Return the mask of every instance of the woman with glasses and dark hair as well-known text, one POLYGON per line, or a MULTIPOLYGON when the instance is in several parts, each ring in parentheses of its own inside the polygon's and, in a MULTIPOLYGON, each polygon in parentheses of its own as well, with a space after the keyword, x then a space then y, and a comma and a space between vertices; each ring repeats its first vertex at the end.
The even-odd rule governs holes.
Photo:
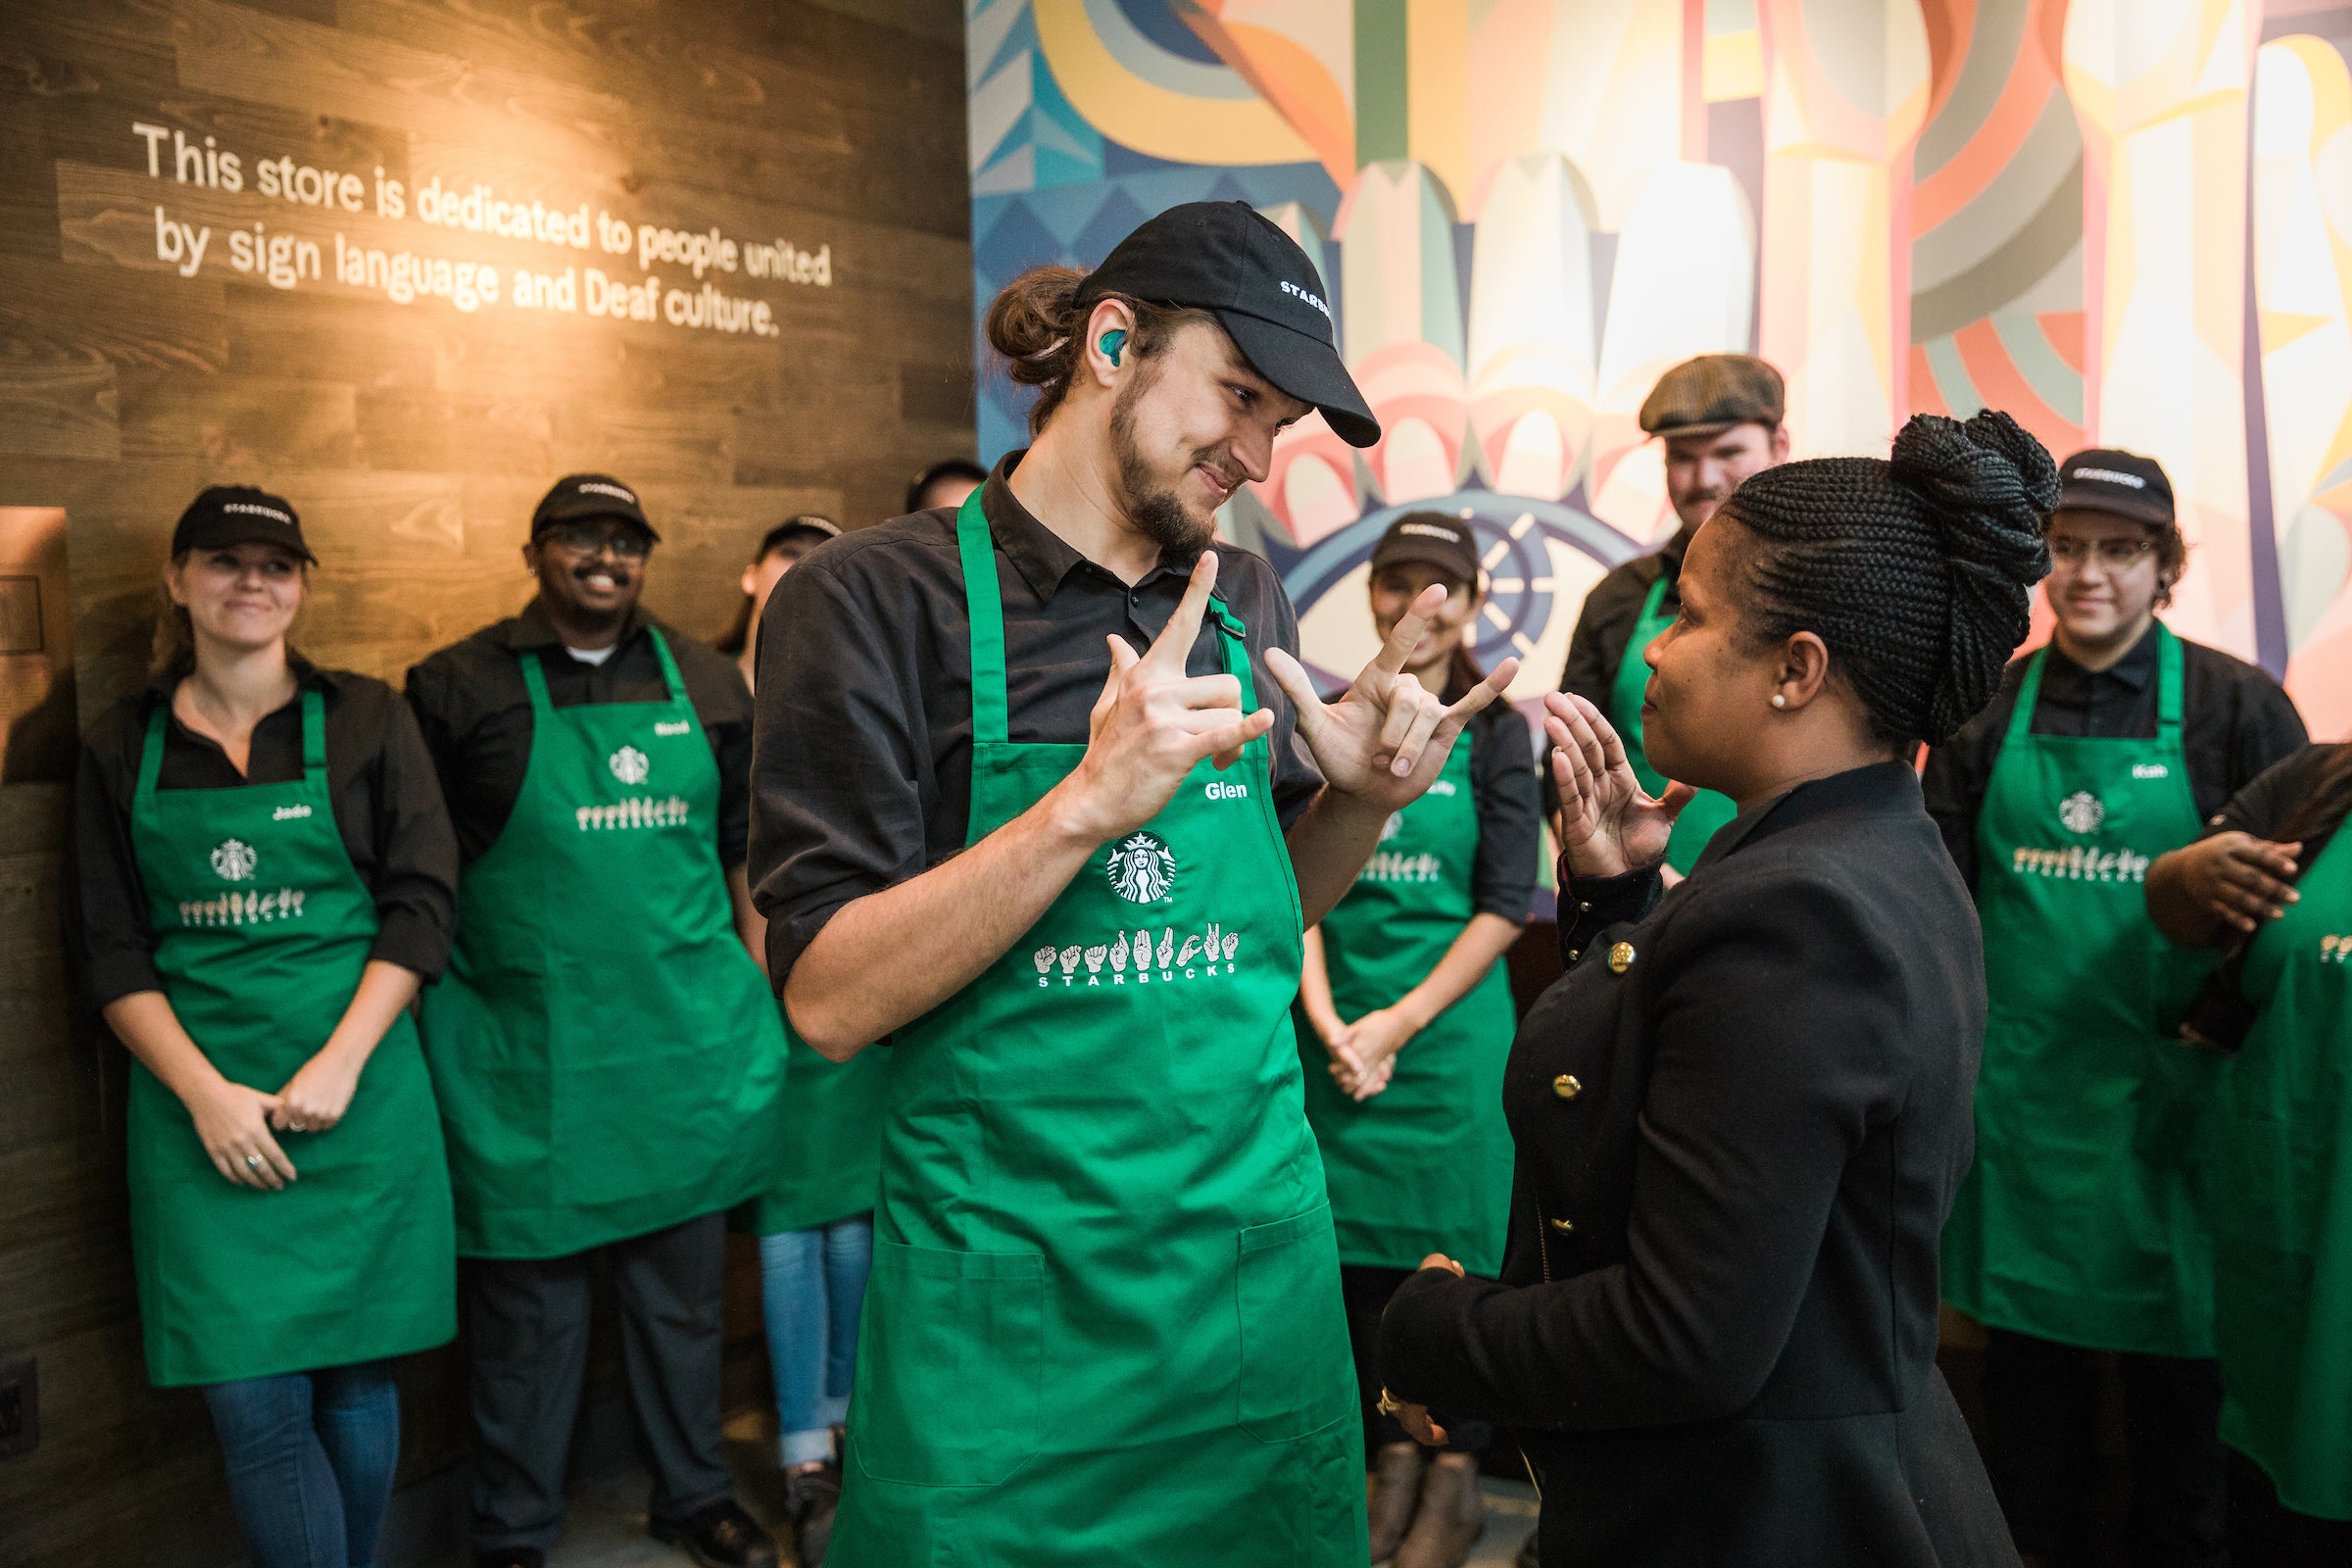
POLYGON ((1970 1568, 2017 1561, 1960 1412, 1937 1371, 1936 1240, 1970 1156, 1969 1096, 1985 1011, 1976 918, 1925 808, 1909 757, 1979 710, 2029 624, 2029 590, 2047 568, 2041 529, 2057 489, 2047 453, 2003 414, 1911 419, 1886 460, 1796 461, 1749 475, 1694 534, 1680 575, 1681 614, 1645 648, 1644 741, 1669 789, 1646 795, 1610 721, 1585 697, 1545 698, 1563 816, 1562 939, 1569 969, 1524 1016, 1503 1078, 1518 1171, 1500 1280, 1477 1279, 1437 1255, 1399 1288, 1384 1318, 1379 1358, 1390 1404, 1424 1441, 1477 1419, 1512 1427, 1542 1490, 1539 1555, 1545 1568, 1703 1564, 1970 1568), (1740 808, 1671 893, 1660 876, 1677 814, 1700 787, 1726 794, 1740 808))
POLYGON ((2211 1198, 2216 1256, 2216 1336, 2225 1393, 2220 1435, 2230 1450, 2230 1561, 2273 1568, 2333 1568, 2352 1561, 2352 743, 2309 747, 2269 769, 2231 799, 2196 843, 2160 858, 2146 876, 2146 906, 2159 928, 2181 945, 2224 953, 2181 1032, 2224 1061, 2211 1198))
POLYGON ((1944 1298, 1985 1326, 1986 1463, 2027 1561, 2071 1561, 2089 1545, 2096 1381, 2092 1351, 2115 1351, 2127 1411, 2130 1560, 2168 1568, 2219 1564, 2224 1549, 2223 1456, 2215 1427, 2222 1394, 2214 1357, 2212 1249, 2203 1197, 2216 1066, 2165 1045, 2208 962, 2176 947, 2148 920, 2139 888, 2154 859, 2188 843, 2238 789, 2306 740, 2292 703, 2265 671, 2175 634, 2158 618, 2183 572, 2185 547, 2163 467, 2133 453, 2092 449, 2067 459, 2048 537, 2054 565, 2044 593, 2056 620, 2049 643, 2011 663, 1988 709, 1928 759, 1926 797, 1983 917, 1990 1015, 1976 1102, 1977 1158, 1944 1238, 1944 1298))
POLYGON ((151 683, 102 715, 85 739, 69 848, 67 930, 84 990, 132 1057, 126 1130, 133 1253, 149 1375, 157 1387, 200 1386, 226 1456, 231 1497, 255 1568, 363 1568, 374 1562, 399 1449, 399 1402, 389 1360, 445 1343, 456 1335, 453 1203, 438 1110, 408 1004, 445 965, 454 918, 457 847, 428 758, 407 707, 379 680, 315 666, 288 646, 314 559, 291 505, 254 487, 213 487, 191 504, 172 535, 159 667, 151 683))

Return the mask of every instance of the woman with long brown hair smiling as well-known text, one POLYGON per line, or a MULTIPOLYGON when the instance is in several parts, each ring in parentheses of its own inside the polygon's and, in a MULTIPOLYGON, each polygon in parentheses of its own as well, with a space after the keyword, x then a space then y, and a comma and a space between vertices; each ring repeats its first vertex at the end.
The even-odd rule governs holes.
POLYGON ((1750 476, 1693 537, 1681 577, 1682 616, 1646 648, 1645 742, 1671 786, 1662 800, 1642 791, 1617 734, 1589 700, 1546 698, 1564 823, 1562 884, 1567 973, 1530 1010, 1515 1041, 1502 1095, 1518 1152, 1516 1198, 1501 1280, 1474 1280, 1438 1255, 1398 1291, 1384 1320, 1380 1362, 1392 1402, 1426 1440, 1446 1421, 1489 1420, 1514 1427, 1543 1491, 1540 1558, 1545 1564, 2013 1565, 2017 1557, 1959 1412, 1936 1369, 1938 1234, 1971 1154, 1971 1090, 1986 1013, 1978 924, 1907 760, 1917 742, 1941 740, 1984 705, 2028 625, 2029 588, 2048 570, 2042 529, 2056 489, 2049 455, 2003 414, 1912 419, 1886 461, 1845 458, 1793 463, 1750 476), (1741 808, 1671 895, 1659 871, 1676 815, 1695 786, 1719 790, 1741 808))
POLYGON ((167 571, 166 653, 156 678, 91 726, 76 783, 67 925, 85 993, 132 1056, 126 1129, 132 1242, 149 1377, 158 1386, 201 1386, 226 1455, 231 1497, 256 1568, 364 1568, 373 1562, 399 1449, 398 1398, 388 1359, 445 1343, 456 1335, 453 1206, 438 1112, 408 1004, 445 964, 454 919, 457 845, 427 755, 408 708, 379 680, 312 666, 287 645, 314 559, 290 504, 258 488, 212 487, 179 519, 167 571))

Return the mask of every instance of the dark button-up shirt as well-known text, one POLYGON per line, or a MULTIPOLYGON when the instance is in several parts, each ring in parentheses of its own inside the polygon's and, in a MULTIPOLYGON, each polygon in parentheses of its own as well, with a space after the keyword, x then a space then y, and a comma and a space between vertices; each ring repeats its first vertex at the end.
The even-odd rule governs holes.
POLYGON ((516 616, 496 622, 430 656, 408 673, 407 693, 449 803, 465 862, 469 865, 495 843, 515 805, 528 765, 535 724, 518 657, 539 658, 553 707, 662 702, 669 695, 650 630, 659 627, 679 669, 684 690, 717 760, 719 788, 715 832, 720 864, 730 871, 746 862, 752 744, 752 698, 734 662, 636 609, 609 658, 595 664, 571 657, 536 599, 516 616))
MULTIPOLYGON (((778 583, 760 624, 752 875, 757 906, 767 918, 770 974, 779 990, 800 955, 843 905, 919 875, 965 847, 970 807, 972 731, 970 631, 953 510, 935 509, 858 530, 818 547, 778 583)), ((1117 634, 1142 653, 1165 626, 1181 600, 1196 558, 1167 558, 1131 587, 1052 532, 1015 499, 1005 479, 1023 453, 1008 454, 982 489, 1003 599, 1008 729, 1013 744, 1083 744, 1110 664, 1105 638, 1117 634)), ((1295 712, 1263 664, 1268 647, 1298 650, 1296 614, 1270 564, 1250 552, 1220 543, 1217 593, 1244 623, 1257 704, 1271 710, 1272 800, 1287 826, 1321 788, 1321 776, 1295 731, 1295 712)), ((1205 620, 1186 662, 1190 675, 1215 674, 1224 667, 1214 616, 1205 620)))
MULTIPOLYGON (((2182 739, 2188 782, 2200 817, 2209 818, 2247 782, 2308 741, 2304 725, 2290 699, 2265 671, 2212 648, 2183 639, 2182 739)), ((2123 659, 2105 671, 2089 671, 2051 644, 2030 731, 2038 735, 2098 738, 2150 738, 2158 729, 2159 639, 2154 625, 2123 659)), ((1978 883, 1977 823, 2017 702, 2031 655, 2011 662, 1990 705, 1943 745, 1931 749, 1923 780, 1929 809, 1973 893, 1978 883)))
POLYGON ((1587 935, 1581 959, 1529 1009, 1512 1047, 1501 1097, 1517 1150, 1511 1223, 1499 1282, 1421 1270, 1391 1299, 1379 1335, 1385 1386, 1446 1419, 1508 1423, 1544 1483, 1546 1560, 1632 1565, 1792 1561, 1929 1567, 2016 1561, 1962 1420, 1936 1372, 1938 1236, 1972 1154, 1971 1098, 1986 1011, 1977 920, 1905 763, 1886 762, 1829 776, 1753 807, 1718 834, 1690 877, 1663 897, 1656 866, 1611 884, 1577 881, 1563 895, 1615 917, 1587 935))
MULTIPOLYGON (((303 778, 302 690, 321 693, 327 785, 337 829, 356 871, 374 899, 380 924, 369 956, 400 965, 430 981, 445 967, 455 917, 458 848, 431 765, 410 713, 389 686, 362 675, 318 668, 296 659, 297 696, 258 723, 251 737, 247 772, 240 774, 217 742, 167 716, 158 791, 285 784, 303 778)), ((99 1008, 136 992, 164 989, 154 961, 158 943, 132 835, 131 812, 148 723, 157 706, 169 704, 178 677, 166 675, 109 710, 85 736, 75 787, 64 894, 68 948, 88 1000, 99 1008)))

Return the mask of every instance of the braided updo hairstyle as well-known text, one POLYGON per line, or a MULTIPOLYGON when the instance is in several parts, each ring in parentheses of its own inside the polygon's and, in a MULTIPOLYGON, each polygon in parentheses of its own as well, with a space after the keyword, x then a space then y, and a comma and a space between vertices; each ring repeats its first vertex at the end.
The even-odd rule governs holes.
POLYGON ((1962 423, 1940 416, 1915 415, 1896 438, 1889 459, 1835 458, 1792 462, 1751 474, 1717 512, 1745 529, 1740 567, 1750 595, 1741 607, 1742 628, 1753 647, 1771 647, 1806 629, 1818 635, 1868 711, 1874 732, 1891 742, 1941 741, 1984 707, 2029 625, 2031 589, 2050 570, 2043 530, 2059 491, 2055 466, 2045 449, 2004 413, 1987 410, 1962 423))

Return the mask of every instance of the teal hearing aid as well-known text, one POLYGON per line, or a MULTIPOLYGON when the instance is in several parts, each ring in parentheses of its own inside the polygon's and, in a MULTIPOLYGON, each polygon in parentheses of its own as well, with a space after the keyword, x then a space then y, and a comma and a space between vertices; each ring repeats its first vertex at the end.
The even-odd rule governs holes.
POLYGON ((1128 334, 1124 329, 1113 329, 1104 333, 1100 340, 1100 346, 1115 368, 1119 366, 1124 344, 1128 334))

